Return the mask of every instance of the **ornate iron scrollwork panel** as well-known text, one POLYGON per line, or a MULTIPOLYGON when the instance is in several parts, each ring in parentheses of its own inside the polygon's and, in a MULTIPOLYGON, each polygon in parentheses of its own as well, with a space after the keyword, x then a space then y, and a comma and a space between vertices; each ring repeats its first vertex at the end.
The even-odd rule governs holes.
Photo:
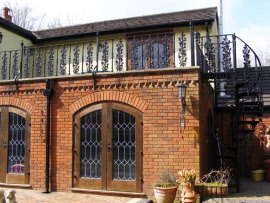
POLYGON ((60 75, 66 75, 66 71, 67 67, 66 68, 67 62, 67 49, 65 45, 64 45, 61 50, 61 54, 60 65, 60 75))
POLYGON ((123 69, 123 46, 124 46, 122 41, 121 38, 120 38, 116 46, 117 51, 116 56, 116 61, 115 59, 116 66, 116 70, 118 71, 122 71, 123 69))
POLYGON ((18 57, 18 51, 15 51, 13 55, 13 59, 12 72, 12 77, 15 78, 18 73, 18 59, 19 55, 18 57))
POLYGON ((30 74, 30 61, 31 53, 31 49, 29 48, 30 49, 26 49, 25 52, 24 56, 25 58, 24 70, 24 74, 25 78, 29 78, 30 74))
POLYGON ((36 75, 37 77, 41 77, 42 65, 42 52, 40 47, 36 52, 36 68, 35 66, 36 71, 36 75))
POLYGON ((179 65, 182 67, 186 66, 187 62, 187 57, 186 46, 187 38, 186 38, 184 33, 182 30, 180 37, 178 38, 179 42, 179 50, 178 55, 179 65))
POLYGON ((54 66, 54 50, 52 46, 51 46, 48 52, 48 66, 47 64, 48 72, 48 76, 53 76, 54 66))
POLYGON ((204 46, 206 51, 206 61, 208 65, 209 70, 207 71, 211 72, 215 72, 216 68, 216 64, 215 49, 213 44, 210 38, 208 38, 204 46))
POLYGON ((87 54, 86 69, 88 73, 89 73, 93 71, 93 47, 92 42, 89 42, 88 46, 87 47, 87 54))
POLYGON ((79 63, 79 59, 80 51, 78 43, 77 43, 74 49, 73 50, 73 56, 74 54, 73 63, 73 72, 74 74, 78 74, 79 72, 79 67, 80 69, 79 63))
POLYGON ((138 52, 138 43, 136 39, 136 37, 134 37, 131 43, 131 69, 134 70, 138 70, 139 68, 139 64, 138 59, 139 61, 138 52))
POLYGON ((146 61, 147 70, 148 69, 153 69, 154 67, 154 41, 152 37, 151 36, 150 34, 146 42, 147 43, 146 47, 147 45, 146 61))
POLYGON ((7 76, 7 63, 8 57, 7 56, 7 52, 4 52, 2 59, 2 72, 1 70, 2 74, 1 72, 2 76, 2 80, 6 80, 7 76))
POLYGON ((101 45, 102 57, 101 59, 102 71, 108 71, 109 61, 109 57, 108 52, 109 54, 109 47, 108 42, 109 41, 105 40, 104 44, 101 45))
POLYGON ((244 48, 243 49, 243 62, 244 68, 247 68, 251 66, 250 57, 250 51, 249 47, 245 44, 244 48))
POLYGON ((170 61, 170 39, 168 35, 166 33, 162 39, 163 45, 164 46, 161 46, 163 50, 162 52, 161 63, 161 68, 164 68, 169 67, 170 61))
POLYGON ((224 71, 230 71, 228 70, 232 69, 232 65, 231 52, 231 46, 230 48, 231 41, 226 37, 228 36, 224 36, 221 44, 222 50, 222 63, 224 71))

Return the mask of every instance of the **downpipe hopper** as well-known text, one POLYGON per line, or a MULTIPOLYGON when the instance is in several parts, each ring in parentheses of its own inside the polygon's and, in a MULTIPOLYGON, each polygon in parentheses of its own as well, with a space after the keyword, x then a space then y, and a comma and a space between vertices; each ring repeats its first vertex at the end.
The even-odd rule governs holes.
POLYGON ((54 81, 49 79, 47 80, 46 81, 46 88, 43 93, 44 96, 48 97, 52 97, 54 93, 53 88, 54 90, 54 81))

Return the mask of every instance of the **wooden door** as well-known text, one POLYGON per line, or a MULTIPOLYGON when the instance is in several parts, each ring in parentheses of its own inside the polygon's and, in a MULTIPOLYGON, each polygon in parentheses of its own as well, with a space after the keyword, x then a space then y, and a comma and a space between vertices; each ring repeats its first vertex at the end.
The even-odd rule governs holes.
POLYGON ((104 190, 120 191, 141 192, 142 164, 142 117, 140 112, 133 108, 121 104, 113 103, 105 103, 94 105, 78 113, 75 117, 74 164, 74 187, 93 189, 104 190))
POLYGON ((0 182, 4 183, 21 184, 29 184, 29 156, 30 148, 29 144, 30 130, 30 116, 24 112, 18 109, 10 107, 0 107, 0 117, 1 122, 0 129, 0 158, 1 162, 0 173, 0 182))

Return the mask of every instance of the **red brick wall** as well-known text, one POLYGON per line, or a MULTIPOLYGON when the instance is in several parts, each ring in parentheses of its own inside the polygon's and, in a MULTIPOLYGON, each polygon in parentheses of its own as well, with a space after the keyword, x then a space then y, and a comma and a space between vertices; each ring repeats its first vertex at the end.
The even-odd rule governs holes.
POLYGON ((212 86, 208 83, 200 83, 200 93, 199 91, 200 96, 199 100, 200 106, 200 110, 199 108, 200 114, 200 118, 199 116, 200 124, 200 135, 199 139, 200 147, 200 176, 201 176, 209 172, 211 169, 208 163, 209 163, 209 156, 208 151, 209 153, 208 144, 209 135, 210 135, 214 117, 213 112, 214 112, 213 108, 214 96, 214 92, 212 86))
MULTIPOLYGON (((204 121, 200 122, 199 119, 204 119, 204 116, 200 117, 199 111, 203 111, 203 103, 198 101, 207 102, 207 106, 210 106, 210 100, 203 97, 204 91, 199 91, 200 85, 210 95, 208 88, 198 82, 199 69, 195 68, 189 69, 168 69, 164 71, 146 71, 131 73, 107 74, 97 74, 97 85, 95 89, 93 87, 93 78, 90 76, 83 76, 79 78, 72 78, 63 80, 57 79, 55 82, 55 92, 52 98, 51 113, 51 186, 52 190, 67 191, 72 187, 72 155, 73 133, 73 116, 78 110, 94 103, 105 101, 110 101, 121 102, 133 106, 143 112, 143 182, 143 191, 148 195, 153 195, 152 186, 161 170, 167 170, 177 175, 178 171, 184 168, 189 169, 195 168, 198 173, 202 164, 200 160, 200 150, 204 150, 204 147, 200 147, 200 143, 204 143, 200 138, 200 134, 206 132, 199 126, 204 124, 204 121), (177 89, 176 85, 180 82, 187 83, 187 110, 185 114, 180 115, 181 107, 181 102, 177 95, 177 89), (184 116, 186 120, 186 126, 180 134, 180 116, 184 116)), ((32 82, 19 83, 19 91, 15 92, 15 85, 5 84, 1 85, 0 90, 0 105, 13 105, 26 111, 31 115, 32 123, 31 127, 30 184, 34 189, 44 189, 45 185, 45 147, 46 113, 46 97, 42 95, 45 88, 45 81, 30 81, 32 82)), ((201 153, 201 156, 205 157, 205 153, 201 153)))

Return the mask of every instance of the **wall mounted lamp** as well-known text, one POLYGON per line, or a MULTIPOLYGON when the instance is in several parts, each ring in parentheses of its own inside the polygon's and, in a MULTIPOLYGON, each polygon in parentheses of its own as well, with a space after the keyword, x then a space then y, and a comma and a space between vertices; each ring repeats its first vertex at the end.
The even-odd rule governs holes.
POLYGON ((2 39, 3 37, 2 32, 0 32, 0 45, 2 43, 2 39))
POLYGON ((186 101, 186 91, 187 85, 182 83, 179 83, 177 86, 178 94, 178 98, 182 99, 181 100, 182 106, 182 112, 181 110, 180 114, 184 114, 185 113, 186 101))

